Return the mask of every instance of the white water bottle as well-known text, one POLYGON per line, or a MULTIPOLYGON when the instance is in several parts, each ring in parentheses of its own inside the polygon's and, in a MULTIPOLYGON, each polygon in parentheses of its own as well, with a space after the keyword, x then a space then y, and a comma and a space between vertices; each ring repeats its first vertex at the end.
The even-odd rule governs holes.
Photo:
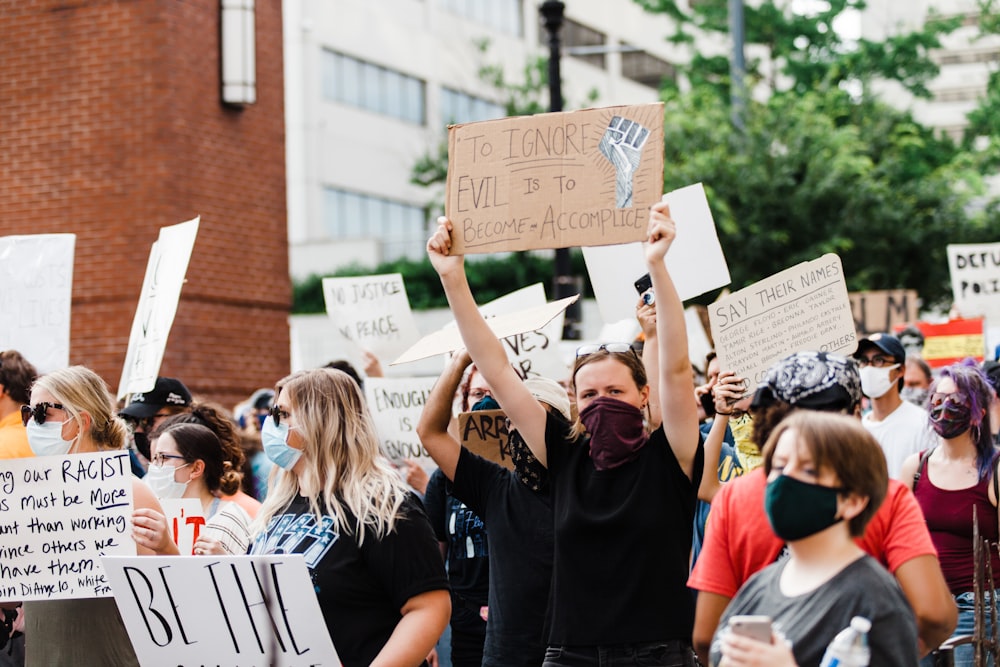
POLYGON ((856 616, 851 619, 850 625, 835 636, 825 651, 820 667, 868 667, 870 660, 870 650, 868 644, 868 633, 871 628, 871 623, 867 618, 856 616))

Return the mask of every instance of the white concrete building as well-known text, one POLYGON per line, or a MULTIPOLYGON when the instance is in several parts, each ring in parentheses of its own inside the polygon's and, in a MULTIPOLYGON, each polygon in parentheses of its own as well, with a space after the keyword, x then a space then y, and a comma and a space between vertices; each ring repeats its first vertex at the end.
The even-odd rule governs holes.
MULTIPOLYGON (((483 64, 501 64, 509 79, 519 81, 527 60, 549 53, 535 0, 284 0, 288 209, 291 273, 296 280, 355 262, 368 266, 403 256, 421 257, 428 232, 427 207, 434 193, 410 183, 411 170, 420 156, 438 150, 448 122, 465 122, 504 116, 504 112, 477 74, 483 64), (484 55, 474 44, 485 39, 491 44, 484 55)), ((562 78, 567 110, 586 99, 588 90, 597 90, 596 106, 656 102, 661 76, 669 74, 682 52, 664 41, 671 25, 665 16, 647 14, 632 0, 567 0, 563 39, 562 78), (604 53, 574 56, 570 47, 583 45, 604 53)))
POLYGON ((934 96, 933 100, 915 99, 898 85, 885 85, 879 88, 884 99, 895 106, 911 109, 919 122, 942 131, 957 139, 967 125, 966 115, 975 108, 985 93, 989 74, 1000 65, 1000 36, 979 37, 978 19, 979 13, 976 0, 869 0, 867 9, 861 15, 861 33, 863 37, 880 40, 887 36, 919 28, 935 13, 940 17, 962 17, 962 26, 942 40, 942 48, 934 52, 933 57, 940 67, 940 75, 928 86, 934 96))

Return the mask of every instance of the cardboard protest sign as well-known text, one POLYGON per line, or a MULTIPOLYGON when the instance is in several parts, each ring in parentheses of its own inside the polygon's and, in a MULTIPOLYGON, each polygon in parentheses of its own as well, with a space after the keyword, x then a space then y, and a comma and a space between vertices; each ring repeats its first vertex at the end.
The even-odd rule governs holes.
MULTIPOLYGON (((565 313, 561 312, 541 328, 509 335, 500 339, 512 366, 521 378, 542 376, 560 378, 567 374, 568 370, 559 353, 558 344, 561 339, 565 313)), ((546 302, 544 287, 540 282, 499 297, 479 308, 481 314, 488 320, 498 316, 514 313, 527 307, 544 307, 546 302)))
MULTIPOLYGON (((956 319, 943 323, 933 323, 918 321, 913 323, 924 335, 925 339, 921 357, 933 368, 941 368, 971 357, 982 363, 985 357, 984 319, 980 318, 956 319)), ((904 326, 896 326, 897 334, 904 326)))
POLYGON ((663 104, 659 103, 517 117, 450 126, 446 211, 454 225, 452 252, 463 254, 610 244, 641 240, 646 235, 648 208, 660 198, 663 180, 663 104))
POLYGON ((734 370, 739 377, 748 378, 750 391, 761 381, 771 365, 792 353, 805 350, 826 351, 848 356, 856 350, 858 341, 840 258, 834 254, 827 254, 815 260, 799 264, 732 294, 709 306, 709 317, 713 337, 722 370, 734 370))
POLYGON ((206 522, 202 505, 200 500, 195 498, 181 498, 177 499, 160 499, 171 535, 181 555, 193 555, 194 544, 206 522))
POLYGON ((109 557, 102 559, 119 610, 140 663, 145 667, 177 667, 211 665, 221 667, 295 667, 308 666, 341 667, 323 616, 302 554, 271 556, 185 556, 109 557))
POLYGON ((0 601, 108 597, 112 594, 100 561, 101 555, 134 555, 136 551, 132 536, 132 477, 128 453, 122 450, 99 453, 8 459, 0 470, 0 578, 0 601))
POLYGON ((463 445, 473 453, 512 470, 514 469, 513 462, 510 456, 509 443, 510 439, 506 414, 501 410, 479 410, 461 413, 458 416, 459 435, 463 445))
POLYGON ((137 308, 133 322, 121 378, 119 383, 117 398, 122 400, 127 394, 147 392, 153 388, 161 365, 168 337, 175 315, 190 257, 197 234, 200 217, 183 223, 161 228, 158 239, 152 246, 137 308))
POLYGON ((949 244, 947 249, 954 304, 964 318, 984 316, 991 320, 1000 320, 1000 242, 987 244, 949 244))
POLYGON ((918 316, 918 298, 916 290, 904 290, 890 290, 855 292, 848 293, 857 332, 862 337, 875 333, 892 331, 896 327, 916 320, 918 316))
POLYGON ((4 313, 0 321, 0 350, 17 350, 42 373, 69 366, 70 321, 75 241, 74 234, 40 234, 0 237, 0 312, 4 313))
POLYGON ((393 274, 338 278, 324 278, 322 283, 327 312, 342 335, 383 359, 394 358, 418 340, 419 336, 401 274, 393 274))
MULTIPOLYGON (((715 225, 702 184, 698 183, 665 194, 662 199, 669 203, 671 217, 676 221, 677 234, 664 260, 680 297, 684 301, 729 284, 731 280, 726 261, 719 242, 715 225)), ((639 297, 633 282, 648 272, 643 244, 638 242, 620 245, 582 248, 588 273, 603 320, 608 323, 635 317, 635 306, 639 297)))
MULTIPOLYGON (((579 299, 579 294, 551 303, 497 316, 487 320, 489 327, 499 339, 541 329, 564 311, 572 303, 579 299)), ((424 337, 394 361, 390 365, 401 364, 456 350, 464 346, 459 330, 456 326, 451 325, 424 337)))
POLYGON ((432 470, 436 465, 420 442, 415 429, 424 405, 437 378, 433 377, 399 378, 371 377, 366 379, 364 389, 369 411, 374 420, 383 452, 388 458, 397 463, 406 458, 412 459, 428 470, 432 470))

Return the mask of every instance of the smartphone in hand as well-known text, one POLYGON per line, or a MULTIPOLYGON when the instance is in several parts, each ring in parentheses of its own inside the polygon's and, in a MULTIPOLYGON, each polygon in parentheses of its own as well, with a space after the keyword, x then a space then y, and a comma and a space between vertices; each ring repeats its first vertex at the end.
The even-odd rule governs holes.
POLYGON ((651 278, 648 272, 634 282, 634 286, 646 305, 650 305, 654 303, 654 296, 652 290, 651 278))
POLYGON ((728 622, 728 626, 731 632, 738 635, 751 638, 766 643, 770 644, 772 639, 771 617, 763 615, 737 615, 729 618, 728 622))

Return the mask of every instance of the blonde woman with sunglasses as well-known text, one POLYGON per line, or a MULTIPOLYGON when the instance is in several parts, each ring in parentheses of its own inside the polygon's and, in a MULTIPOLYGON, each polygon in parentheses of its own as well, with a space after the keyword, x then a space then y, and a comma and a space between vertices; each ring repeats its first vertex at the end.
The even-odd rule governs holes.
POLYGON ((551 475, 555 521, 555 546, 551 629, 544 667, 652 665, 662 667, 695 665, 690 645, 694 606, 686 583, 696 491, 702 468, 697 412, 691 393, 693 384, 682 305, 663 260, 677 229, 664 202, 650 208, 646 257, 657 307, 658 383, 662 425, 647 435, 642 421, 651 394, 643 364, 629 345, 610 343, 580 350, 571 376, 580 420, 572 426, 545 411, 510 366, 502 346, 479 313, 464 273, 464 257, 451 254, 453 226, 445 217, 427 245, 429 258, 438 272, 467 349, 519 434, 551 475))
POLYGON ((416 667, 423 664, 449 621, 451 605, 446 574, 434 533, 420 503, 388 461, 381 456, 376 431, 357 383, 345 373, 331 368, 294 373, 276 384, 274 405, 261 430, 264 452, 278 467, 269 492, 254 525, 250 554, 303 553, 327 627, 344 667, 416 667))
MULTIPOLYGON (((36 456, 81 454, 124 449, 128 426, 114 414, 114 405, 105 383, 96 373, 82 366, 73 366, 41 376, 33 385, 30 405, 22 406, 22 420, 26 425, 29 444, 36 456)), ((113 597, 25 602, 26 665, 44 667, 55 665, 88 664, 138 666, 138 662, 113 597)), ((133 535, 139 555, 177 555, 177 546, 168 538, 160 504, 150 489, 137 478, 133 478, 133 535)))

